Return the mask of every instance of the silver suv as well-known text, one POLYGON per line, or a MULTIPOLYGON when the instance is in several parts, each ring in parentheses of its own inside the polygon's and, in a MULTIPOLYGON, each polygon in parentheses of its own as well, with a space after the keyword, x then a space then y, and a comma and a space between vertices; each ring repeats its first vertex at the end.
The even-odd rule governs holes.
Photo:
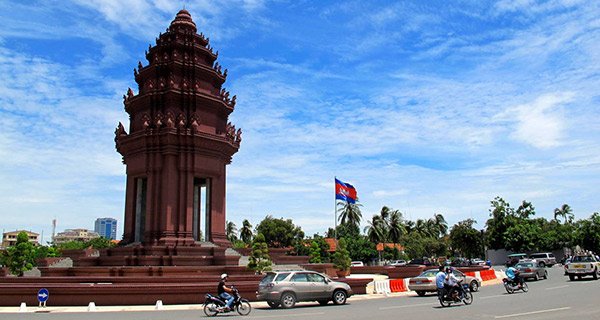
POLYGON ((529 258, 534 260, 538 262, 539 266, 543 268, 543 267, 547 266, 550 267, 556 264, 556 260, 555 256, 551 253, 534 253, 529 256, 529 258))
POLYGON ((345 304, 347 299, 353 293, 351 287, 346 283, 334 281, 320 273, 309 271, 282 271, 267 273, 260 283, 257 293, 257 299, 267 301, 268 305, 273 308, 277 308, 281 305, 282 308, 293 308, 296 302, 305 301, 318 301, 321 305, 325 305, 330 301, 338 305, 345 304))

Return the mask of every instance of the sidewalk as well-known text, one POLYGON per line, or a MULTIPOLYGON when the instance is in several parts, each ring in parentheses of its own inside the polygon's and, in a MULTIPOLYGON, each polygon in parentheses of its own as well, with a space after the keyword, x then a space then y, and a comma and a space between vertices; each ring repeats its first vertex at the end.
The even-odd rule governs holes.
MULTIPOLYGON (((10 307, 0 307, 0 314, 5 313, 56 313, 77 312, 81 313, 88 312, 122 312, 135 311, 190 310, 202 310, 203 303, 190 305, 164 305, 160 306, 154 305, 115 306, 96 306, 92 307, 88 306, 49 306, 45 308, 40 308, 36 305, 26 306, 25 312, 21 310, 20 306, 10 307)), ((415 296, 417 295, 414 291, 403 292, 384 294, 371 294, 355 295, 349 298, 347 302, 375 299, 392 298, 396 297, 415 296)), ((482 286, 487 286, 501 284, 502 280, 500 278, 482 282, 482 286)), ((252 308, 268 308, 267 303, 263 301, 251 302, 252 308)), ((309 304, 314 302, 305 302, 309 304)), ((300 305, 305 303, 299 303, 300 305)))

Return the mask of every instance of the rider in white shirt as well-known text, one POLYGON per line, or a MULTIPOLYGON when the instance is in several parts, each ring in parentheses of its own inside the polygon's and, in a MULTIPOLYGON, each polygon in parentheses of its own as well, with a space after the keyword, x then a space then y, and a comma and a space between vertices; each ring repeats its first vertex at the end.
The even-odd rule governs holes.
POLYGON ((453 293, 456 289, 458 286, 459 279, 453 274, 453 269, 454 268, 450 267, 446 269, 446 276, 444 282, 446 288, 446 292, 447 292, 449 297, 453 297, 453 293))

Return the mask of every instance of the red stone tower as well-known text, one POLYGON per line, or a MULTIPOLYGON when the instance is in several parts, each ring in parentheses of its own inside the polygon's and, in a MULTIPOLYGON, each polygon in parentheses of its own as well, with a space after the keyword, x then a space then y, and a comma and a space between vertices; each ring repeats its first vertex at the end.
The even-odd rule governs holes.
POLYGON ((209 39, 199 34, 189 12, 181 10, 165 32, 156 39, 156 45, 150 47, 145 57, 150 62, 146 67, 140 62, 134 73, 140 92, 136 95, 130 88, 124 98, 125 111, 130 115, 129 135, 120 122, 115 133, 116 147, 127 167, 126 203, 123 239, 125 243, 139 243, 146 246, 184 246, 193 245, 198 241, 210 241, 220 245, 229 245, 225 234, 226 212, 225 208, 226 166, 238 150, 241 140, 241 130, 228 123, 228 117, 234 109, 236 97, 229 97, 229 93, 222 87, 228 73, 216 61, 218 55, 209 44, 209 39))

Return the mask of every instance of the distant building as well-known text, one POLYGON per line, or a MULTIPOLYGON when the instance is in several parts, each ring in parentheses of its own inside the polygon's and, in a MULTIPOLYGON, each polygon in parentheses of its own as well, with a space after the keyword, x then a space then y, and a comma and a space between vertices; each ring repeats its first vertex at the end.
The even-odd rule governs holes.
POLYGON ((87 229, 67 229, 66 231, 60 232, 56 234, 53 240, 54 244, 60 244, 72 241, 81 241, 85 242, 100 237, 98 233, 90 231, 87 229))
POLYGON ((112 218, 98 218, 95 222, 95 226, 94 231, 104 238, 112 240, 116 240, 117 220, 112 218))
POLYGON ((24 232, 27 233, 30 242, 37 246, 38 245, 39 245, 38 239, 39 235, 40 234, 29 231, 23 230, 19 230, 15 231, 3 233, 2 241, 2 245, 0 245, 4 248, 15 245, 17 240, 17 237, 20 232, 24 232))

